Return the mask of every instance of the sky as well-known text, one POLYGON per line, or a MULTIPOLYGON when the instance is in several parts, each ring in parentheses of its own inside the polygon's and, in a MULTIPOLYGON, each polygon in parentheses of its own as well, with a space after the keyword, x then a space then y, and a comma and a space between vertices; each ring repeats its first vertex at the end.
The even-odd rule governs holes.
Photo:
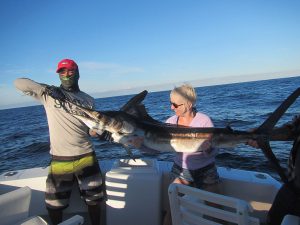
POLYGON ((296 76, 300 76, 300 1, 284 0, 280 1, 272 0, 157 0, 53 0, 49 1, 33 0, 0 0, 0 109, 30 104, 34 100, 15 89, 13 82, 16 78, 26 77, 38 82, 53 85, 60 85, 59 78, 55 72, 57 64, 61 59, 68 58, 75 60, 79 66, 80 74, 80 89, 96 97, 112 94, 125 93, 140 87, 148 87, 149 91, 154 90, 156 86, 161 88, 185 82, 199 86, 211 79, 216 83, 226 83, 242 81, 253 78, 258 79, 296 76))

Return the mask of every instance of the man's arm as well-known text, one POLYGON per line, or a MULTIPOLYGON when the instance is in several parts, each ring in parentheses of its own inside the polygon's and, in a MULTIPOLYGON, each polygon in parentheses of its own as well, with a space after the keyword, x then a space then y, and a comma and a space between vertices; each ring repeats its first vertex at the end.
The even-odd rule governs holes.
POLYGON ((14 81, 14 83, 15 87, 19 90, 23 92, 25 94, 33 97, 39 100, 41 100, 43 92, 44 92, 46 85, 43 85, 32 80, 27 78, 19 78, 14 81))
POLYGON ((299 116, 295 116, 291 122, 286 123, 280 127, 275 127, 270 135, 270 139, 271 141, 274 140, 279 141, 277 140, 288 141, 294 141, 299 136, 300 132, 300 118, 299 116))
MULTIPOLYGON (((291 122, 286 123, 279 127, 275 127, 272 131, 270 135, 270 141, 274 140, 279 141, 279 140, 284 141, 294 141, 300 134, 300 116, 295 116, 291 122)), ((256 148, 259 148, 258 144, 256 140, 249 140, 246 144, 256 148)), ((256 129, 252 130, 255 131, 255 130, 256 129)))
MULTIPOLYGON (((300 144, 296 143, 297 145, 297 149, 295 149, 296 151, 295 156, 294 175, 295 175, 294 180, 294 185, 296 189, 298 194, 300 193, 300 144)), ((294 118, 293 123, 293 134, 294 132, 297 136, 297 139, 295 139, 295 142, 299 141, 300 137, 300 116, 298 116, 294 118)))
POLYGON ((300 192, 300 151, 299 153, 300 149, 298 147, 295 160, 295 176, 294 183, 295 187, 298 191, 299 194, 300 192))

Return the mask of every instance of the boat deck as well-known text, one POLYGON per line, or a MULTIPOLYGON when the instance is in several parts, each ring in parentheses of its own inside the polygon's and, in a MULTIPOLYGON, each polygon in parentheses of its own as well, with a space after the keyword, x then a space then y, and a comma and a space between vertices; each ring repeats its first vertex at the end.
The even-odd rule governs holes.
MULTIPOLYGON (((154 225, 162 223, 163 216, 165 212, 169 207, 168 188, 171 181, 169 173, 172 167, 172 162, 159 161, 151 162, 151 166, 155 167, 158 179, 148 170, 139 166, 134 169, 126 167, 122 167, 122 163, 128 163, 129 161, 124 160, 116 166, 116 160, 100 161, 100 166, 106 178, 107 193, 108 201, 104 202, 101 213, 102 217, 102 225, 117 225, 116 218, 119 215, 124 224, 131 224, 128 221, 141 218, 146 221, 149 216, 149 209, 143 211, 143 208, 149 206, 151 210, 158 207, 159 211, 153 211, 157 218, 156 223, 142 223, 154 225), (155 185, 149 189, 149 184, 159 182, 159 189, 153 191, 156 187, 155 185), (159 201, 154 200, 159 195, 159 201)), ((267 174, 249 171, 218 167, 218 171, 221 179, 221 194, 241 199, 246 201, 253 207, 254 212, 250 215, 260 219, 261 224, 265 224, 266 214, 270 207, 274 197, 281 185, 280 183, 267 174)), ((16 189, 19 187, 27 186, 32 189, 32 201, 30 207, 30 215, 41 215, 47 221, 49 221, 46 210, 44 206, 44 198, 45 182, 48 171, 48 168, 34 168, 25 170, 7 172, 0 175, 0 194, 16 189)), ((79 196, 78 190, 74 188, 71 198, 70 205, 64 212, 64 218, 68 218, 75 214, 79 214, 85 218, 85 224, 89 224, 89 220, 85 205, 79 196)))

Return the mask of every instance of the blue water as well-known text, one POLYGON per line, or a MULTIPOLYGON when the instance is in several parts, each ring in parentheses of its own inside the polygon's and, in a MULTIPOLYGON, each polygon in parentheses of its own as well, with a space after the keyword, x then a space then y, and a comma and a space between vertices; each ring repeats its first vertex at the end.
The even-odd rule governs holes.
MULTIPOLYGON (((289 78, 250 82, 196 88, 198 95, 197 109, 210 115, 216 127, 224 127, 229 125, 236 130, 246 130, 254 128, 260 125, 279 105, 285 98, 297 88, 300 83, 300 77, 289 78)), ((49 162, 49 136, 47 122, 44 110, 42 106, 32 106, 20 108, 0 110, 0 157, 1 161, 0 168, 0 173, 11 170, 48 166, 49 162)), ((217 165, 226 167, 255 170, 269 173, 278 179, 278 177, 260 150, 244 145, 240 145, 235 148, 229 149, 221 149, 217 159, 217 165)), ((149 93, 144 101, 147 110, 151 116, 160 121, 164 121, 172 114, 169 103, 169 91, 149 93)), ((128 158, 124 149, 119 145, 105 142, 93 139, 95 146, 97 156, 99 160, 122 158, 128 158)), ((96 99, 96 106, 97 110, 117 110, 130 99, 133 95, 96 99)), ((289 152, 292 142, 272 142, 271 146, 281 165, 286 167, 289 152)), ((299 111, 299 102, 298 99, 281 119, 277 125, 281 125, 286 122, 290 121, 299 111)), ((155 158, 161 160, 169 160, 173 157, 172 153, 148 154, 144 154, 134 149, 135 157, 155 158)))

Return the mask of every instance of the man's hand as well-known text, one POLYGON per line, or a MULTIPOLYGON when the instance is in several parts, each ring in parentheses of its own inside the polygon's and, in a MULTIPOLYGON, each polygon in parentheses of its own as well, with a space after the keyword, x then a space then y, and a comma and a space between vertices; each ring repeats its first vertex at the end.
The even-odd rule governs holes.
POLYGON ((91 129, 89 131, 89 135, 93 137, 97 137, 98 135, 98 134, 95 130, 91 129))
POLYGON ((300 116, 298 115, 299 116, 295 116, 292 121, 292 124, 293 132, 296 132, 298 135, 300 132, 300 116))
POLYGON ((259 147, 259 146, 256 140, 249 140, 246 144, 250 146, 258 149, 259 147))

